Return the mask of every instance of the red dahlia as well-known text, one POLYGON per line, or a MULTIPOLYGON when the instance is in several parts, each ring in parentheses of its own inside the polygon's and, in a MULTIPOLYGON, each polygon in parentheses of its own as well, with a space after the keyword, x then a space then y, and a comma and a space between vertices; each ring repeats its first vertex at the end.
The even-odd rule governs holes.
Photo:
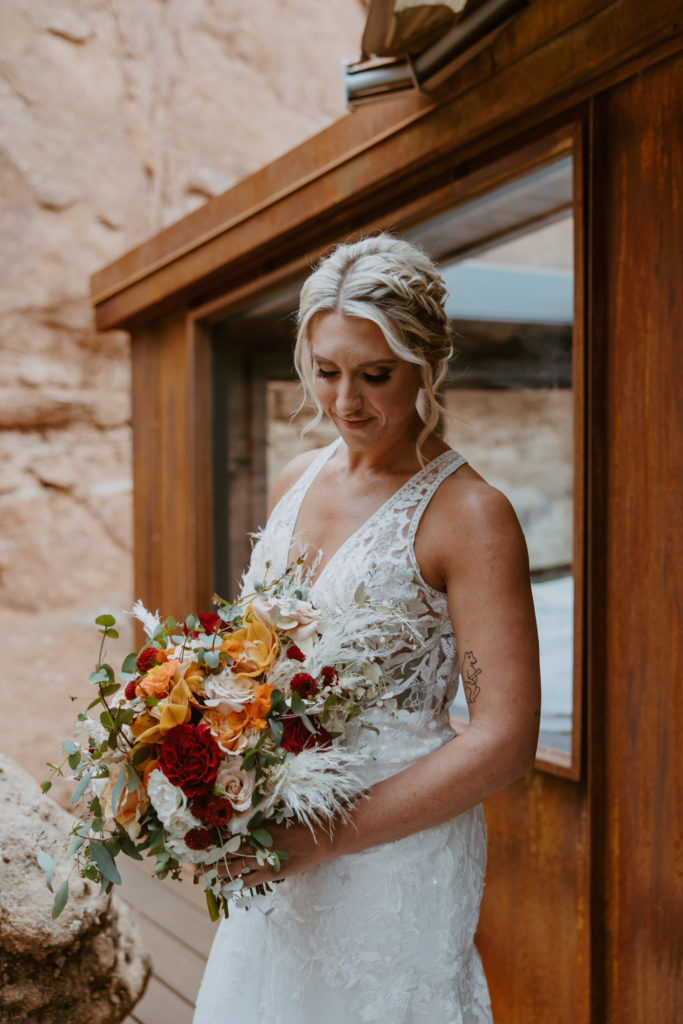
POLYGON ((187 723, 173 727, 165 736, 159 756, 159 764, 161 769, 172 784, 181 788, 186 795, 191 798, 208 792, 213 788, 221 758, 221 751, 206 725, 195 726, 187 723))
POLYGON ((331 666, 323 666, 321 675, 322 674, 325 686, 332 686, 336 684, 339 678, 336 669, 331 666))
POLYGON ((146 647, 137 655, 136 664, 138 671, 142 674, 146 673, 150 668, 157 664, 159 651, 153 647, 146 647))
POLYGON ((209 825, 219 827, 226 825, 232 817, 233 808, 229 800, 209 794, 203 794, 190 801, 190 810, 194 816, 209 825))
POLYGON ((133 700, 135 696, 135 690, 137 682, 139 677, 129 681, 126 686, 124 691, 125 699, 129 701, 133 700))
POLYGON ((301 698, 310 698, 316 693, 316 683, 313 677, 307 673, 299 672, 292 678, 290 686, 293 693, 297 693, 301 698))
POLYGON ((283 736, 279 746, 294 754, 298 754, 304 749, 309 749, 315 747, 329 747, 331 743, 331 736, 322 726, 318 725, 314 733, 310 732, 298 716, 281 719, 283 726, 283 736))
POLYGON ((305 655, 301 649, 295 645, 291 645, 287 650, 286 657, 291 660, 295 660, 301 662, 305 661, 305 655))
POLYGON ((214 840, 214 832, 210 829, 196 827, 189 830, 185 835, 184 840, 187 846, 192 850, 204 850, 211 846, 214 840))

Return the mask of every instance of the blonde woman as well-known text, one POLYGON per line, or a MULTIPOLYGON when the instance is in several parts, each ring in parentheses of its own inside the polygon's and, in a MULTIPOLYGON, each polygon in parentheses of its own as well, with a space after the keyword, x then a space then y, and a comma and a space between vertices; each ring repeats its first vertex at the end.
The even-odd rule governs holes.
MULTIPOLYGON (((483 1024, 492 1020, 487 985, 474 940, 484 879, 486 842, 481 801, 528 771, 533 763, 538 732, 540 693, 537 640, 525 543, 511 505, 434 432, 441 414, 436 392, 451 353, 443 280, 426 255, 405 241, 383 234, 336 248, 312 273, 301 292, 295 360, 305 390, 340 433, 335 443, 292 460, 275 485, 267 527, 253 553, 250 574, 261 574, 266 559, 277 569, 303 552, 311 571, 312 596, 320 607, 349 602, 362 579, 370 595, 402 606, 422 640, 391 664, 400 711, 379 724, 379 735, 368 742, 367 798, 356 802, 350 820, 313 836, 306 827, 275 828, 277 847, 288 851, 268 912, 236 913, 220 925, 199 995, 194 1024, 483 1024), (470 726, 455 738, 447 716, 460 676, 470 707, 470 726)), ((244 879, 249 886, 272 879, 270 870, 255 868, 244 879)))

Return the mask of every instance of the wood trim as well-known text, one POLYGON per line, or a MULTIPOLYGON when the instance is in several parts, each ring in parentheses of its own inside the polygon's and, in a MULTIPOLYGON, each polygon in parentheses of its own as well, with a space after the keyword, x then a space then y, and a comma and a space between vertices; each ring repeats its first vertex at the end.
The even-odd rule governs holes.
MULTIPOLYGON (((517 49, 505 50, 507 63, 493 68, 488 76, 439 104, 395 108, 401 111, 362 123, 372 131, 358 136, 348 130, 348 117, 291 153, 289 171, 283 159, 206 205, 211 212, 186 218, 173 233, 160 235, 94 276, 92 285, 98 328, 126 326, 169 303, 226 290, 231 278, 235 286, 279 262, 284 247, 291 257, 294 238, 302 253, 323 245, 367 220, 367 207, 403 182, 417 188, 422 175, 437 163, 470 160, 484 148, 542 117, 551 117, 591 91, 634 59, 650 61, 655 45, 681 45, 680 6, 673 0, 660 0, 646 9, 634 0, 618 0, 585 17, 586 0, 567 0, 553 9, 574 22, 567 31, 558 19, 555 34, 531 53, 524 50, 522 24, 526 20, 528 31, 539 18, 542 4, 533 4, 515 18, 517 49), (289 184, 275 181, 278 167, 289 184), (242 218, 242 210, 251 210, 247 221, 242 218), (207 239, 196 249, 195 242, 206 235, 207 239), (291 171, 308 169, 298 177, 291 171)), ((503 32, 496 41, 494 55, 507 39, 503 32)))
POLYGON ((136 595, 150 608, 182 618, 192 610, 209 610, 213 572, 213 542, 211 524, 210 420, 208 346, 200 328, 188 331, 186 310, 181 310, 132 336, 133 390, 134 557, 136 595))

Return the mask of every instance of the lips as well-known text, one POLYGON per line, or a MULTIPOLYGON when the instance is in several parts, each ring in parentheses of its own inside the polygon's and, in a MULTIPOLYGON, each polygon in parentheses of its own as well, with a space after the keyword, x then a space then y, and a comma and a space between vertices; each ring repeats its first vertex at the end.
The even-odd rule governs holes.
POLYGON ((356 428, 357 429, 368 424, 371 420, 371 417, 366 418, 362 419, 354 419, 352 420, 341 417, 339 417, 340 422, 346 427, 352 429, 356 428))

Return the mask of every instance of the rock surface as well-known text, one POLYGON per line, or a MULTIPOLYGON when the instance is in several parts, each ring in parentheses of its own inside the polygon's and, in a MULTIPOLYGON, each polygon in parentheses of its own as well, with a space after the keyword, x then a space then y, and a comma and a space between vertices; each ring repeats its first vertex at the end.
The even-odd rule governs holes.
MULTIPOLYGON (((53 896, 46 887, 44 874, 35 857, 39 847, 55 856, 74 819, 43 794, 33 779, 8 757, 0 754, 0 990, 0 1019, 6 1024, 116 1024, 124 1019, 143 993, 150 968, 148 955, 140 953, 139 938, 130 918, 128 909, 114 897, 99 894, 99 889, 75 874, 71 875, 69 903, 56 921, 51 919, 53 896)), ((57 868, 52 882, 55 892, 66 876, 67 864, 57 868)))
POLYGON ((45 720, 37 742, 35 713, 16 696, 12 715, 0 719, 0 746, 39 778, 63 734, 60 717, 73 715, 66 696, 87 675, 96 652, 82 622, 132 604, 132 505, 130 368, 128 339, 122 332, 96 333, 88 300, 89 274, 344 114, 340 60, 358 54, 365 13, 362 0, 262 0, 257 4, 201 0, 3 0, 1 12, 0 103, 0 515, 0 684, 7 693, 39 623, 51 638, 40 643, 40 670, 31 662, 45 720))

